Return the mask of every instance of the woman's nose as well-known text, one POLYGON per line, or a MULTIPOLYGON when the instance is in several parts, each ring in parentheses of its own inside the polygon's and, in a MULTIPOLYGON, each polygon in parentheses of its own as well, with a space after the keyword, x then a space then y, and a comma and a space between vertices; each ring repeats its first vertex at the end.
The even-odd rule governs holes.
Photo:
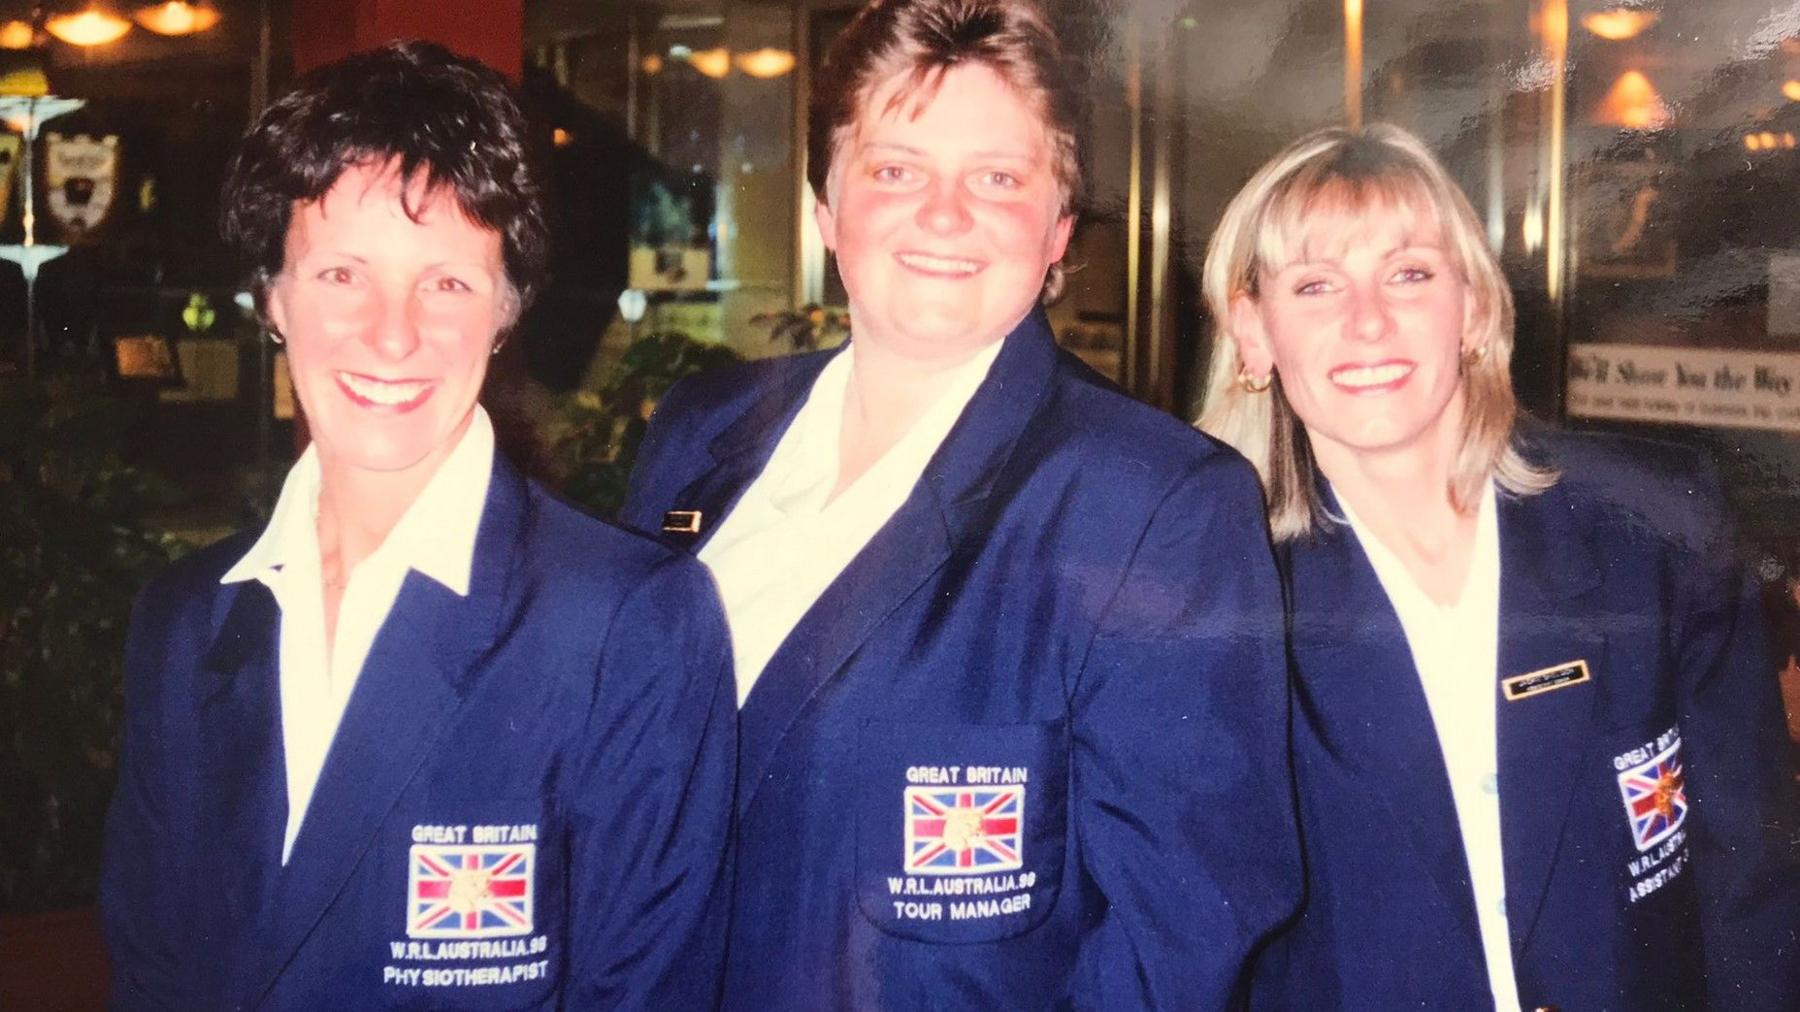
POLYGON ((1359 340, 1374 341, 1385 338, 1391 329, 1392 319, 1389 307, 1381 292, 1358 290, 1352 292, 1350 310, 1350 335, 1359 340))
POLYGON ((946 180, 933 185, 927 193, 919 212, 919 222, 926 231, 939 234, 954 234, 965 230, 971 226, 972 220, 965 203, 966 196, 957 181, 946 180))
POLYGON ((381 357, 389 360, 405 359, 418 347, 420 341, 416 315, 416 299, 409 293, 390 293, 382 298, 377 308, 376 318, 365 334, 372 349, 381 357))

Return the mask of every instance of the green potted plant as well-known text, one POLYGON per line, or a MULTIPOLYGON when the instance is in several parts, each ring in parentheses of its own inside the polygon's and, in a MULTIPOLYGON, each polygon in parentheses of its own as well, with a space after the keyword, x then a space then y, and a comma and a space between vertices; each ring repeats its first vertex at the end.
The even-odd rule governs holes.
POLYGON ((701 341, 673 331, 644 336, 630 345, 618 363, 606 373, 598 388, 577 390, 561 398, 544 434, 551 476, 565 498, 599 516, 612 518, 623 505, 627 480, 650 414, 659 398, 682 376, 736 362, 740 356, 724 345, 701 341))
POLYGON ((38 381, 0 380, 0 813, 0 912, 16 913, 92 902, 97 880, 102 822, 114 781, 124 637, 132 602, 146 580, 176 557, 181 545, 145 525, 145 512, 169 497, 168 486, 127 465, 118 453, 136 413, 94 381, 63 376, 38 381))

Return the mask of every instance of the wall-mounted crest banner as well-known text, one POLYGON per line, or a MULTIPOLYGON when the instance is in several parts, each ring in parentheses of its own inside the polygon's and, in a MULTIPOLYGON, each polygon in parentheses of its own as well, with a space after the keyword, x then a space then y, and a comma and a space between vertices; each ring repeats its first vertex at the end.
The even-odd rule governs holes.
POLYGON ((113 202, 119 182, 119 137, 111 135, 96 138, 83 134, 71 135, 46 132, 44 150, 47 205, 50 214, 69 238, 78 238, 95 230, 103 221, 113 202))

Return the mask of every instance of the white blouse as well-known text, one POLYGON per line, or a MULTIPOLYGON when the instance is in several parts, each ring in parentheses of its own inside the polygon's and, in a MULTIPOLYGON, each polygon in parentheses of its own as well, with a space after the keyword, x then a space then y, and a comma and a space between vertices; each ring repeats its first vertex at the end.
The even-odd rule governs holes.
POLYGON ((460 596, 468 596, 476 537, 491 476, 495 441, 490 419, 479 405, 459 442, 382 543, 351 572, 340 602, 335 640, 327 657, 322 569, 316 526, 321 472, 316 447, 310 445, 289 473, 268 526, 246 555, 220 579, 225 584, 256 579, 267 586, 280 607, 279 687, 288 808, 281 862, 287 863, 347 703, 374 641, 394 605, 407 572, 417 570, 460 596))
POLYGON ((941 392, 907 434, 834 499, 826 501, 837 482, 845 398, 854 368, 854 356, 848 348, 828 362, 766 465, 697 556, 713 571, 732 637, 739 706, 743 704, 771 657, 814 603, 904 503, 999 354, 1003 340, 984 349, 956 369, 941 392))
POLYGON ((1497 765, 1498 651, 1500 560, 1494 489, 1490 481, 1481 496, 1473 557, 1463 590, 1454 604, 1439 605, 1416 582, 1400 560, 1373 535, 1341 496, 1338 501, 1398 615, 1418 672, 1445 761, 1470 874, 1482 944, 1495 1008, 1511 1012, 1520 1008, 1506 909, 1497 765))

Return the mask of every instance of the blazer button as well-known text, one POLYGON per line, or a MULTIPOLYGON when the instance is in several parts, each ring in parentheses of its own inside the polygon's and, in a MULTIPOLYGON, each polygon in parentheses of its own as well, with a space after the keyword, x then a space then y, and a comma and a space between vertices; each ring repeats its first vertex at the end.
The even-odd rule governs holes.
POLYGON ((1542 1005, 1536 1007, 1532 1012, 1561 1012, 1560 1006, 1554 1005, 1542 1005))

